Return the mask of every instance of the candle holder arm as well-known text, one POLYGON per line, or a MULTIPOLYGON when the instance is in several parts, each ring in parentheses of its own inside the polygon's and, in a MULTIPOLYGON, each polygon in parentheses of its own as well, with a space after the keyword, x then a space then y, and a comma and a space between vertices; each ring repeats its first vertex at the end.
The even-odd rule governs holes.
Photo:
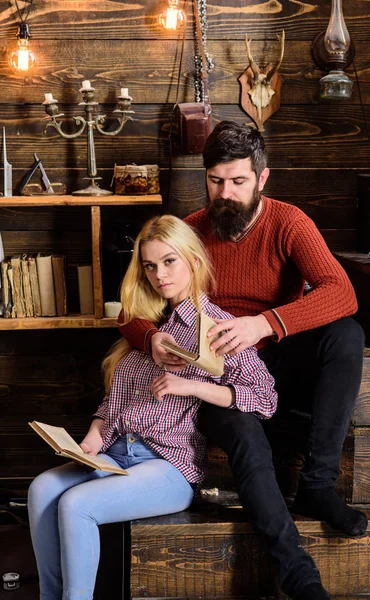
POLYGON ((66 139, 73 139, 78 137, 82 134, 86 127, 87 122, 82 116, 74 117, 73 116, 76 126, 82 125, 81 126, 76 133, 72 134, 68 134, 62 131, 62 123, 57 121, 56 119, 64 116, 64 112, 59 114, 51 117, 47 123, 44 132, 50 127, 54 128, 58 133, 62 137, 66 139))
POLYGON ((125 125, 128 121, 138 121, 128 114, 129 112, 134 114, 134 111, 121 111, 117 110, 113 113, 120 113, 120 116, 116 116, 116 118, 119 122, 119 126, 115 130, 111 131, 107 131, 102 128, 106 121, 106 115, 97 115, 95 119, 95 126, 98 131, 103 135, 110 136, 115 136, 119 134, 122 130, 125 125))

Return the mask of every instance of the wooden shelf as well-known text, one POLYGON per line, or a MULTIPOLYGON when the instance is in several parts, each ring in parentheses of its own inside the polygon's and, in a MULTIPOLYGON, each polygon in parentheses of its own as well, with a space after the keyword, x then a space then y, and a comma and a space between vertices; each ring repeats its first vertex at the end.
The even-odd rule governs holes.
POLYGON ((94 295, 94 315, 88 315, 72 314, 65 317, 44 317, 12 318, 0 318, 0 330, 26 330, 59 329, 100 328, 117 328, 117 318, 103 318, 104 308, 102 281, 101 248, 102 244, 101 211, 100 206, 124 206, 157 205, 163 204, 161 195, 155 195, 123 196, 119 195, 103 196, 81 196, 65 195, 61 196, 53 195, 0 197, 0 207, 79 206, 86 206, 91 207, 92 264, 94 295))
POLYGON ((77 314, 63 317, 39 317, 17 318, 0 318, 0 330, 29 330, 52 329, 59 329, 63 328, 68 329, 95 328, 117 328, 117 318, 97 318, 93 315, 83 315, 77 314))
POLYGON ((153 195, 131 196, 121 196, 117 195, 92 197, 92 196, 55 195, 47 196, 24 196, 0 197, 0 207, 54 206, 109 206, 120 205, 124 206, 147 205, 151 205, 162 204, 162 197, 158 194, 153 195))

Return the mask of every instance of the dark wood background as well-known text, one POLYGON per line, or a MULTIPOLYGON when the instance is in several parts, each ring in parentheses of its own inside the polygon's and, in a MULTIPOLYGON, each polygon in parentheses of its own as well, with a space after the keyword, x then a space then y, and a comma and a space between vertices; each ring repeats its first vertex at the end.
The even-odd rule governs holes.
MULTIPOLYGON (((86 171, 86 135, 72 142, 61 139, 53 129, 44 134, 46 119, 42 103, 45 92, 52 92, 67 117, 80 114, 78 89, 84 79, 92 80, 101 112, 112 114, 117 89, 128 86, 138 122, 129 123, 117 138, 95 136, 98 169, 105 185, 110 183, 114 163, 156 163, 160 166, 164 209, 182 217, 204 205, 204 173, 200 156, 182 156, 175 146, 172 192, 168 199, 169 149, 168 136, 172 108, 175 99, 180 47, 179 35, 166 33, 155 22, 163 4, 156 0, 75 2, 36 0, 29 19, 33 46, 39 65, 26 79, 12 73, 6 62, 6 50, 15 40, 17 17, 14 2, 0 2, 1 65, 0 70, 0 126, 6 126, 8 159, 13 166, 14 193, 37 151, 52 181, 65 181, 69 191, 81 187, 86 171)), ((265 134, 271 170, 266 192, 275 198, 298 205, 314 220, 332 249, 353 250, 356 244, 356 174, 369 172, 370 146, 366 121, 370 121, 370 16, 366 0, 343 0, 347 25, 356 47, 355 59, 361 95, 357 86, 353 64, 347 71, 355 82, 351 101, 323 103, 319 100, 319 78, 324 74, 315 67, 310 54, 311 40, 329 24, 330 0, 265 0, 208 0, 208 50, 217 65, 210 77, 214 121, 230 118, 247 123, 249 119, 239 106, 240 89, 238 78, 247 66, 244 36, 252 37, 252 52, 260 67, 276 59, 279 45, 276 37, 284 27, 286 34, 285 56, 280 70, 284 79, 281 108, 267 121, 265 134)), ((58 331, 0 332, 0 404, 3 415, 0 424, 0 441, 3 449, 2 488, 14 494, 22 493, 31 477, 58 461, 27 426, 27 420, 37 419, 67 427, 77 438, 84 430, 89 416, 102 397, 99 361, 117 334, 113 331, 58 331)), ((0 224, 6 253, 41 250, 65 252, 73 264, 89 259, 90 222, 85 209, 39 209, 0 209, 0 224)), ((180 90, 180 101, 193 101, 193 17, 189 17, 180 90)), ((134 229, 158 209, 105 209, 106 236, 112 221, 130 221, 134 229)), ((114 120, 109 120, 108 127, 114 127, 114 120)))

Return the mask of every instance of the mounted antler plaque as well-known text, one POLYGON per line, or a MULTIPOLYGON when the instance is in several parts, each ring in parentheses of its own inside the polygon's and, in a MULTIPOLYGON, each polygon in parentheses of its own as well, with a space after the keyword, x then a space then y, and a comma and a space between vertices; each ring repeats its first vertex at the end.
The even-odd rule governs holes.
POLYGON ((243 109, 253 120, 256 124, 259 131, 264 131, 263 123, 275 112, 277 111, 280 105, 280 95, 283 79, 278 70, 282 62, 284 54, 285 38, 285 33, 283 29, 280 41, 280 55, 275 67, 271 62, 263 69, 259 68, 253 58, 250 47, 250 41, 246 34, 246 40, 247 55, 249 62, 249 66, 239 78, 242 90, 241 93, 241 104, 243 109))

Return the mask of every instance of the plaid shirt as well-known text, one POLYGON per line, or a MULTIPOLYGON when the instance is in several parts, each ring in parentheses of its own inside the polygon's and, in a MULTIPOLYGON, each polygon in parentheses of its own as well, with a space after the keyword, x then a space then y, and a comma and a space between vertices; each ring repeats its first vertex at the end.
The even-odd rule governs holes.
MULTIPOLYGON (((166 395, 163 400, 158 402, 149 391, 154 378, 164 373, 147 354, 139 350, 132 350, 118 365, 115 371, 110 392, 104 399, 94 415, 105 420, 102 431, 103 451, 107 450, 119 436, 134 433, 141 436, 146 444, 162 457, 175 465, 189 482, 200 483, 204 477, 204 468, 206 441, 197 429, 197 413, 201 400, 192 395, 184 396, 166 395)), ((264 364, 259 358, 255 348, 251 347, 234 356, 225 355, 224 375, 220 377, 214 376, 192 365, 188 365, 179 375, 194 380, 232 387, 235 393, 235 403, 231 408, 246 412, 252 412, 261 418, 270 418, 275 411, 277 404, 277 395, 274 389, 274 381, 264 364)), ((196 351, 196 308, 188 298, 178 305, 173 311, 166 322, 159 327, 161 331, 172 335, 178 344, 192 352, 196 351)), ((233 317, 210 302, 206 296, 202 296, 201 301, 202 310, 211 318, 228 319, 233 317)))

